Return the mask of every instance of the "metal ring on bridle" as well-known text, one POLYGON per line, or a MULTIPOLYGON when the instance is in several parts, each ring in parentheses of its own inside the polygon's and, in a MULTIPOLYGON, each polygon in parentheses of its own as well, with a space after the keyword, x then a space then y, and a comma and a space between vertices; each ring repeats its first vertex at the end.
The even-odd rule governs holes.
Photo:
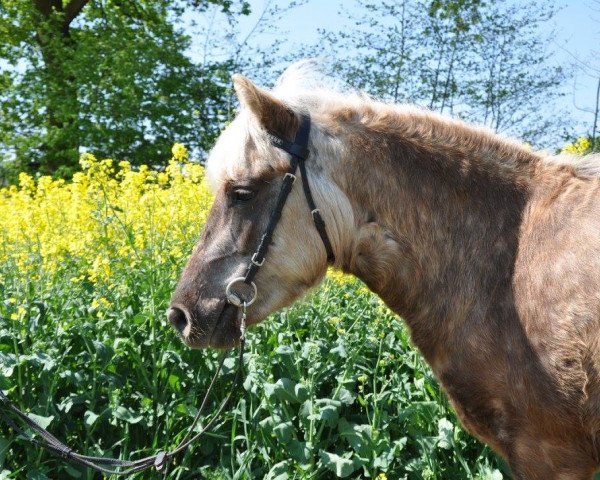
POLYGON ((237 277, 230 281, 226 288, 226 297, 229 303, 237 307, 243 306, 244 302, 246 307, 253 304, 257 297, 257 288, 254 282, 251 281, 250 284, 246 283, 244 277, 237 277), (251 286, 253 290, 253 294, 252 298, 248 300, 240 297, 240 295, 231 291, 231 287, 235 284, 240 282, 246 285, 251 286))

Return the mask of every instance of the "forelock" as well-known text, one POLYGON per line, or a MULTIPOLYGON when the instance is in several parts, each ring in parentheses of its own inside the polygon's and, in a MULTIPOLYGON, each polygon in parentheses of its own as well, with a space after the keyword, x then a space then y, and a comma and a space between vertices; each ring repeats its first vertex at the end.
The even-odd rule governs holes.
POLYGON ((250 170, 257 171, 272 169, 278 170, 286 167, 288 163, 286 154, 272 146, 265 131, 260 126, 258 122, 250 112, 242 108, 234 120, 221 133, 207 160, 206 167, 206 177, 211 188, 215 193, 221 184, 250 170))
MULTIPOLYGON (((255 152, 251 161, 262 163, 254 166, 281 170, 289 162, 286 154, 272 147, 266 133, 252 114, 242 107, 237 116, 221 134, 207 161, 206 173, 210 186, 215 191, 221 183, 237 176, 241 170, 249 168, 248 150, 255 152)), ((309 59, 294 63, 282 74, 271 93, 296 112, 305 112, 313 115, 334 110, 342 105, 358 106, 368 100, 366 96, 340 84, 337 80, 324 72, 325 63, 319 60, 309 59)))

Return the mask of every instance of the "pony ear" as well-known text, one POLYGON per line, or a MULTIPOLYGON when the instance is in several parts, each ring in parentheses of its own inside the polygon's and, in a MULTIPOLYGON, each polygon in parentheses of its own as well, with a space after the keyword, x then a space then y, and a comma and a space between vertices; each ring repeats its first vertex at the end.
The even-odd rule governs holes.
POLYGON ((234 88, 241 104, 251 112, 257 119, 265 130, 272 133, 285 138, 290 138, 292 130, 298 127, 298 120, 294 112, 278 99, 271 94, 259 88, 249 79, 236 73, 232 78, 234 84, 234 88))

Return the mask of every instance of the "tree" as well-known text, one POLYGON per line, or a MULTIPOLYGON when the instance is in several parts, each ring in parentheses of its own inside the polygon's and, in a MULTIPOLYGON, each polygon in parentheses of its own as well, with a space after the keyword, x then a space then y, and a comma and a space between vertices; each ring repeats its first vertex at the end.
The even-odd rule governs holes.
POLYGON ((179 20, 187 10, 204 11, 210 7, 218 7, 230 17, 249 13, 248 2, 240 0, 42 0, 5 0, 0 5, 0 103, 0 141, 5 161, 15 169, 64 174, 76 168, 80 149, 90 150, 101 155, 113 155, 133 162, 154 164, 165 159, 174 140, 181 141, 196 149, 204 149, 210 146, 224 118, 223 99, 229 87, 229 64, 227 60, 209 62, 202 66, 196 65, 185 53, 191 42, 179 25, 179 20))
POLYGON ((562 94, 560 88, 567 78, 562 68, 551 64, 552 52, 545 46, 551 43, 549 38, 541 34, 541 26, 553 17, 555 10, 550 6, 534 2, 519 6, 506 2, 491 2, 481 13, 481 20, 475 27, 475 35, 481 40, 472 44, 468 54, 472 57, 470 75, 464 79, 465 93, 463 100, 465 105, 464 117, 484 124, 497 131, 520 137, 534 143, 557 142, 561 117, 553 110, 544 109, 562 94))
MULTIPOLYGON (((574 68, 585 77, 592 80, 596 84, 595 93, 591 105, 587 102, 583 105, 579 105, 575 98, 575 90, 573 100, 575 107, 579 110, 590 114, 591 126, 589 135, 590 145, 589 152, 600 152, 600 63, 597 61, 600 56, 600 51, 592 51, 589 59, 585 60, 567 50, 573 59, 574 68)), ((595 0, 591 7, 596 13, 600 14, 600 0, 595 0)))
POLYGON ((531 142, 548 141, 547 132, 556 130, 560 117, 550 112, 545 116, 540 114, 539 104, 548 105, 560 94, 559 88, 565 78, 561 68, 549 66, 550 53, 544 46, 548 40, 541 34, 540 26, 552 17, 554 10, 539 2, 531 2, 526 6, 479 0, 406 0, 390 1, 355 0, 356 7, 349 16, 353 28, 340 32, 334 31, 322 32, 322 52, 334 52, 336 69, 353 86, 384 99, 413 102, 440 112, 445 112, 487 125, 497 131, 519 136, 531 142))
POLYGON ((318 53, 334 52, 336 60, 334 66, 335 71, 354 87, 368 92, 378 97, 395 101, 415 101, 424 99, 421 93, 419 79, 423 64, 423 52, 420 46, 420 2, 404 0, 400 1, 386 0, 379 2, 356 0, 357 13, 348 14, 353 28, 336 31, 321 31, 323 48, 318 53))

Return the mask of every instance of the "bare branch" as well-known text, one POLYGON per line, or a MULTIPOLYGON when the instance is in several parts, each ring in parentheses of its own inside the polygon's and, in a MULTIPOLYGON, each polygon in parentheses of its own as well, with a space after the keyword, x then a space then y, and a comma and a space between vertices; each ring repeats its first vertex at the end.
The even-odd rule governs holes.
POLYGON ((596 94, 596 98, 594 116, 591 141, 592 145, 592 150, 596 150, 596 132, 598 123, 598 119, 600 106, 600 78, 599 76, 596 94))

